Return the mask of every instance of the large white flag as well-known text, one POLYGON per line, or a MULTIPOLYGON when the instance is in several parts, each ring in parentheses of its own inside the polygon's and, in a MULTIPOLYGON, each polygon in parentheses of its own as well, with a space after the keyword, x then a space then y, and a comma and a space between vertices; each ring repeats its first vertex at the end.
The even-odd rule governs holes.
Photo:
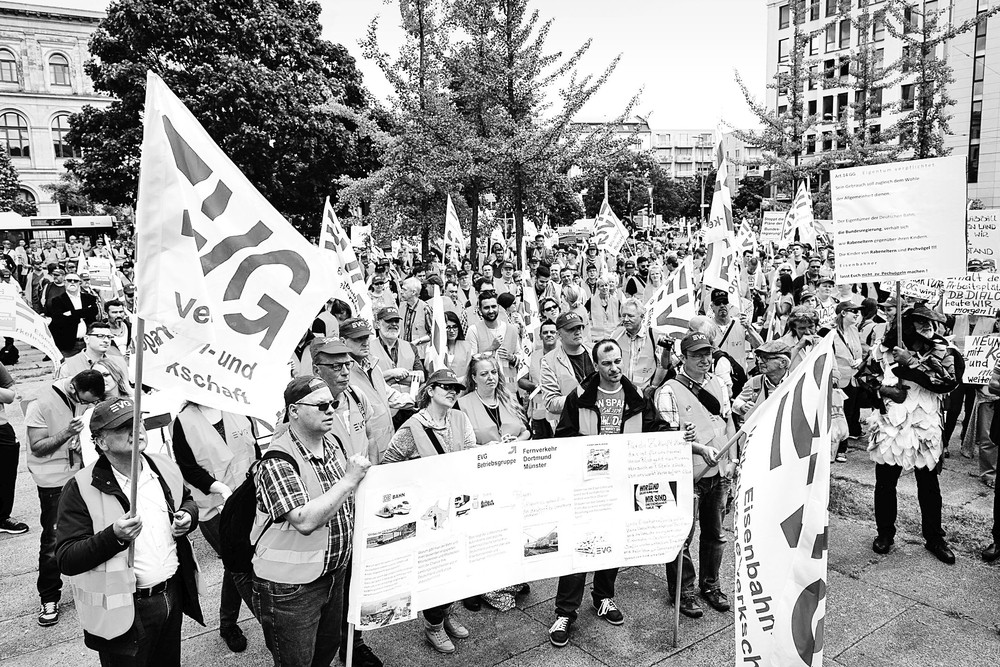
POLYGON ((353 315, 367 320, 370 325, 374 323, 373 307, 362 270, 351 242, 340 223, 327 197, 325 204, 319 244, 320 248, 332 252, 325 256, 327 261, 333 259, 336 267, 337 279, 333 285, 332 296, 340 299, 351 305, 353 315))
POLYGON ((729 182, 728 166, 722 149, 721 135, 715 150, 715 159, 717 170, 709 216, 703 229, 703 242, 707 244, 715 242, 735 233, 732 210, 732 200, 729 182))
POLYGON ((612 255, 617 256, 629 237, 629 232, 611 208, 606 197, 602 204, 594 225, 594 236, 592 241, 597 244, 598 248, 607 252, 612 255))
POLYGON ((0 282, 0 336, 12 338, 25 343, 43 352, 51 361, 57 370, 64 357, 55 344, 46 322, 42 316, 34 311, 21 297, 16 286, 0 282))
POLYGON ((705 262, 706 268, 703 278, 706 290, 712 288, 724 290, 729 294, 730 308, 738 312, 742 311, 740 283, 742 258, 741 251, 734 236, 730 234, 720 241, 708 244, 705 262))
POLYGON ((143 382, 158 389, 176 389, 187 399, 220 409, 272 419, 282 404, 282 392, 289 378, 287 362, 328 295, 337 273, 325 253, 302 237, 251 184, 159 77, 149 72, 147 84, 139 190, 136 216, 138 316, 145 319, 143 382))
POLYGON ((450 257, 453 263, 457 265, 459 262, 459 255, 464 252, 465 246, 465 241, 460 222, 449 194, 447 198, 445 229, 444 239, 445 249, 448 253, 446 257, 450 257))
POLYGON ((802 181, 791 207, 786 216, 782 231, 781 243, 786 244, 791 243, 794 239, 795 230, 799 231, 799 240, 803 243, 808 243, 815 247, 817 238, 816 226, 813 212, 811 195, 805 181, 802 181))
POLYGON ((431 339, 426 351, 426 356, 432 372, 442 369, 447 368, 447 335, 444 299, 439 287, 435 285, 433 297, 430 302, 432 314, 432 324, 431 339))
POLYGON ((654 294, 646 305, 644 313, 645 320, 642 327, 644 331, 651 328, 655 334, 665 334, 678 339, 682 338, 687 332, 690 319, 696 315, 697 304, 695 291, 693 263, 690 254, 684 258, 678 270, 674 272, 654 294))
POLYGON ((835 363, 832 332, 806 357, 744 424, 740 471, 734 523, 738 527, 735 538, 735 622, 736 665, 822 666, 827 568, 832 376, 835 363))

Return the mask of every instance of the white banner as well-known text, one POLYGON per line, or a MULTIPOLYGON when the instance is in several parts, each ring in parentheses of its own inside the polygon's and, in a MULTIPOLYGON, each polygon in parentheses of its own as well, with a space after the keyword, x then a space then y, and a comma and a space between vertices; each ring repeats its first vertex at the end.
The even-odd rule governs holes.
POLYGON ((319 243, 319 247, 332 253, 323 256, 334 265, 337 278, 332 285, 331 296, 341 299, 350 305, 354 316, 364 318, 374 327, 374 315, 372 302, 361 267, 353 248, 330 203, 328 197, 325 203, 319 243))
POLYGON ((351 227, 350 233, 351 245, 355 248, 361 249, 368 246, 372 231, 371 225, 358 225, 356 224, 351 227))
POLYGON ((690 447, 679 432, 551 439, 508 443, 371 468, 357 492, 353 574, 350 589, 349 620, 362 631, 412 619, 423 609, 519 583, 615 567, 667 563, 676 557, 690 531, 693 514, 693 484, 690 447))
POLYGON ((192 115, 155 74, 148 72, 137 214, 137 286, 138 316, 147 321, 147 329, 169 331, 173 339, 188 338, 183 351, 204 350, 198 365, 179 354, 144 367, 144 383, 165 390, 183 382, 182 395, 202 403, 245 414, 272 415, 281 407, 289 357, 329 294, 329 287, 337 276, 322 250, 310 244, 273 208, 219 148, 192 115), (242 396, 220 406, 221 400, 206 401, 205 386, 215 385, 219 395, 236 395, 238 377, 242 396), (206 367, 234 374, 226 387, 215 370, 211 382, 206 367))
POLYGON ((761 228, 760 239, 763 242, 771 241, 777 243, 781 242, 783 227, 787 212, 781 211, 769 211, 763 213, 761 228))
POLYGON ((715 160, 717 171, 709 215, 702 229, 703 242, 708 244, 720 241, 735 232, 732 214, 732 201, 728 175, 728 167, 722 147, 721 134, 715 148, 715 160))
POLYGON ((959 278, 949 278, 944 281, 944 291, 943 309, 946 314, 995 316, 1000 308, 1000 274, 996 273, 978 272, 959 278))
POLYGON ((594 235, 592 241, 597 244, 598 248, 616 256, 625 244, 629 233, 625 227, 611 208, 606 197, 594 223, 594 235))
POLYGON ((688 255, 682 261, 678 270, 671 274, 645 305, 642 331, 650 329, 657 334, 666 334, 673 338, 683 338, 687 333, 690 319, 697 314, 697 302, 695 292, 694 273, 692 257, 688 255))
POLYGON ((751 416, 743 428, 745 442, 741 443, 741 465, 733 525, 739 527, 735 532, 735 626, 736 664, 821 666, 827 582, 828 501, 829 496, 832 372, 836 365, 832 332, 804 359, 772 395, 751 416))
POLYGON ((62 354, 56 346, 44 318, 28 306, 18 293, 16 287, 0 283, 0 319, 0 337, 9 337, 27 344, 39 350, 49 357, 55 369, 59 367, 63 358, 62 354))
POLYGON ((918 300, 923 300, 933 304, 939 301, 942 294, 943 281, 935 279, 930 279, 926 280, 909 280, 900 282, 900 287, 901 295, 918 300))
POLYGON ((978 385, 989 385, 993 370, 1000 364, 1000 335, 988 335, 986 336, 971 336, 966 338, 965 349, 966 368, 963 380, 965 384, 978 385))
POLYGON ((961 232, 966 214, 966 158, 962 156, 949 157, 839 169, 831 172, 831 193, 834 217, 837 276, 841 283, 900 280, 906 278, 941 278, 964 274, 966 270, 966 243, 961 232))
POLYGON ((968 256, 969 261, 976 259, 984 263, 987 271, 998 271, 997 261, 1000 254, 1000 209, 986 209, 984 210, 968 210, 967 217, 968 256))

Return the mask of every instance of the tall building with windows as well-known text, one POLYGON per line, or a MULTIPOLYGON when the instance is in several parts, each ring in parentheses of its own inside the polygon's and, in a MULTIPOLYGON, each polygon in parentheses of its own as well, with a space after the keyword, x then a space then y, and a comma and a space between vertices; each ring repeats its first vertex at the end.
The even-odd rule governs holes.
MULTIPOLYGON (((915 73, 904 73, 892 86, 861 92, 851 85, 849 59, 852 50, 865 43, 875 48, 875 57, 885 63, 892 63, 901 57, 905 47, 902 40, 893 37, 879 16, 886 0, 766 0, 768 9, 767 77, 769 82, 787 63, 793 38, 795 14, 791 3, 799 3, 801 30, 816 34, 807 46, 811 66, 823 76, 820 84, 807 86, 805 92, 805 114, 821 116, 819 125, 805 137, 805 158, 837 150, 839 146, 838 124, 846 117, 851 122, 851 105, 859 94, 877 95, 884 110, 868 130, 875 133, 894 124, 903 115, 914 108, 917 81, 915 73), (866 6, 873 20, 863 35, 841 12, 848 9, 854 17, 866 6)), ((944 140, 952 155, 965 155, 968 160, 968 197, 981 200, 987 207, 1000 206, 1000 183, 996 182, 1000 157, 1000 15, 981 23, 978 29, 958 36, 942 47, 941 54, 953 68, 955 81, 948 87, 949 94, 957 103, 951 107, 950 133, 944 140)), ((997 0, 911 0, 907 18, 917 27, 924 15, 944 11, 940 20, 957 25, 997 4, 997 0)), ((768 107, 779 112, 787 108, 788 100, 779 89, 769 89, 768 107)))
POLYGON ((96 94, 91 81, 84 73, 83 66, 88 56, 88 41, 104 16, 104 12, 46 7, 38 5, 0 1, 0 150, 8 150, 20 175, 24 197, 37 203, 40 215, 59 215, 59 208, 41 186, 58 181, 65 159, 77 156, 65 140, 70 115, 79 111, 86 105, 101 106, 111 103, 107 97, 96 94))

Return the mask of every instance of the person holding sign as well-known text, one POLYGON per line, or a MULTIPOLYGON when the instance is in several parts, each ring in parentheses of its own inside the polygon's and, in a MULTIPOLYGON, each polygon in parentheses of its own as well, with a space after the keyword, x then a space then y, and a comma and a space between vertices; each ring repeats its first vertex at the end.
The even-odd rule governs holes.
MULTIPOLYGON (((604 339, 595 344, 591 354, 597 372, 586 377, 578 387, 568 392, 555 433, 555 437, 568 437, 602 435, 613 436, 622 434, 667 430, 651 404, 625 375, 622 349, 619 343, 611 339, 604 339)), ((569 642, 571 626, 577 618, 577 611, 582 603, 587 573, 576 573, 560 577, 556 594, 555 607, 556 620, 549 630, 550 643, 557 647, 563 647, 569 642)), ((595 572, 592 594, 592 603, 598 617, 615 626, 624 624, 624 616, 614 600, 618 567, 595 572)))
POLYGON ((933 555, 946 564, 954 564, 955 556, 945 540, 941 522, 942 502, 938 477, 942 463, 941 414, 943 396, 957 385, 953 357, 948 353, 947 342, 935 332, 934 324, 946 321, 943 315, 922 305, 904 311, 902 318, 902 336, 898 335, 896 326, 891 327, 881 344, 872 350, 871 364, 873 372, 881 378, 880 394, 884 404, 883 409, 874 411, 868 422, 874 428, 868 449, 872 460, 876 463, 874 499, 874 509, 878 534, 871 545, 874 552, 887 555, 894 541, 897 506, 896 486, 901 472, 913 469, 916 479, 925 546, 933 555))
MULTIPOLYGON (((402 425, 393 437, 382 459, 383 464, 465 450, 476 446, 477 442, 471 421, 464 413, 455 408, 459 392, 465 390, 465 385, 460 382, 454 372, 448 369, 441 369, 431 374, 418 391, 416 400, 419 411, 402 425)), ((423 610, 425 636, 433 648, 439 652, 449 654, 456 651, 452 638, 463 639, 469 637, 469 631, 452 612, 452 602, 423 610)))

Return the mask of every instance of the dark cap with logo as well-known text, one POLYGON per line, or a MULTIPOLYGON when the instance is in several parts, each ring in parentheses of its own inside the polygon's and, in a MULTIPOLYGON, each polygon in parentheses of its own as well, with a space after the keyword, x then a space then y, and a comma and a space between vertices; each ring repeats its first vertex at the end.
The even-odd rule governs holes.
POLYGON ((426 385, 433 385, 450 386, 455 387, 461 390, 465 390, 465 385, 460 381, 455 373, 449 368, 437 370, 426 379, 426 385))
POLYGON ((861 309, 859 305, 851 301, 844 301, 837 304, 835 308, 835 313, 839 315, 840 314, 846 311, 855 312, 859 312, 861 309))
POLYGON ((92 414, 90 425, 91 431, 95 433, 105 430, 114 429, 126 425, 131 425, 133 421, 134 409, 133 400, 126 398, 112 398, 99 403, 92 414))
POLYGON ((584 323, 582 317, 578 314, 574 312, 564 312, 558 316, 556 323, 557 329, 573 329, 579 327, 583 327, 584 323))
POLYGON ((692 332, 685 336, 681 342, 680 350, 682 354, 698 351, 704 349, 711 349, 714 347, 710 338, 705 334, 698 332, 692 332))
POLYGON ((322 379, 316 376, 303 376, 295 378, 289 382, 284 391, 283 396, 286 407, 301 400, 318 389, 328 387, 327 383, 322 379))
POLYGON ((394 306, 386 306, 379 310, 375 318, 379 321, 385 321, 400 320, 401 318, 398 309, 394 306))
POLYGON ((359 318, 351 318, 340 324, 340 334, 342 338, 349 339, 357 339, 370 336, 372 332, 366 320, 359 318))
POLYGON ((713 289, 710 296, 710 300, 713 305, 725 304, 729 304, 729 293, 725 290, 717 289, 713 289))

